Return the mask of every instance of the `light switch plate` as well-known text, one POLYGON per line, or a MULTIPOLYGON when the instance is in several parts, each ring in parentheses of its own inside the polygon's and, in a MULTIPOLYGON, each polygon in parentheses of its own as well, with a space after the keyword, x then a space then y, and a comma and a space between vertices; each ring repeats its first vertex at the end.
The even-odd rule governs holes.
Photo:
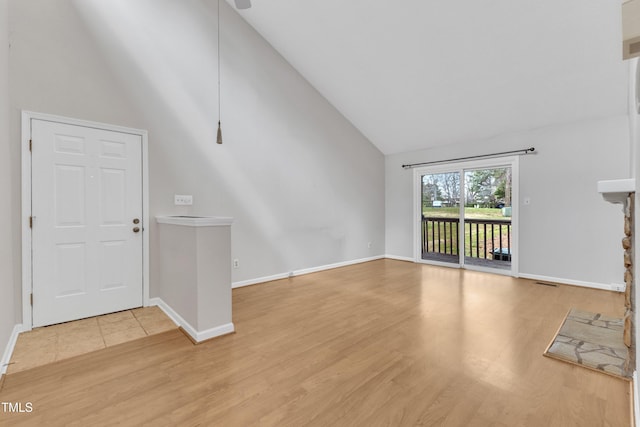
POLYGON ((191 195, 174 195, 174 204, 177 205, 193 205, 193 196, 191 195))

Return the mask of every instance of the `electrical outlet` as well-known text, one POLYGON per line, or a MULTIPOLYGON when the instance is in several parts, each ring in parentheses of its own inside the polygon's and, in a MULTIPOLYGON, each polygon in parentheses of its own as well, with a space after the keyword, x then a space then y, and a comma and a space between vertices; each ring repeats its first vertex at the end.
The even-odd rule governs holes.
POLYGON ((612 290, 619 292, 625 292, 626 288, 626 284, 622 283, 611 283, 611 286, 612 290))
POLYGON ((239 264, 239 259, 234 259, 233 262, 233 268, 239 268, 240 262, 239 264))
POLYGON ((368 247, 370 250, 372 246, 372 242, 368 242, 368 247))
POLYGON ((174 204, 177 205, 193 205, 193 196, 191 195, 174 195, 174 204))

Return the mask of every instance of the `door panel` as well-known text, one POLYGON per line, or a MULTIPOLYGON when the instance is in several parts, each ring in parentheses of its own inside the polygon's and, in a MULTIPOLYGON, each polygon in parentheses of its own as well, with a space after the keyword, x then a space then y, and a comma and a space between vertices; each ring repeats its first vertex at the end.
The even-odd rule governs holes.
POLYGON ((33 326, 42 326, 142 306, 142 234, 133 232, 133 218, 142 219, 142 203, 141 136, 34 119, 32 123, 32 213, 34 220, 32 232, 33 304, 33 326))
POLYGON ((100 179, 101 185, 100 194, 101 192, 100 210, 102 221, 102 225, 122 225, 126 222, 125 215, 126 185, 126 171, 114 169, 102 169, 100 179))
POLYGON ((84 208, 85 202, 85 167, 65 165, 56 165, 53 186, 53 193, 55 209, 55 223, 58 227, 69 226, 83 226, 85 223, 85 212, 84 208), (64 188, 64 192, 59 190, 64 188))
POLYGON ((491 167, 493 168, 470 169, 464 171, 465 199, 464 219, 465 227, 465 251, 464 264, 504 270, 510 270, 513 251, 511 243, 512 227, 511 215, 512 209, 511 203, 512 193, 511 167, 491 167))
POLYGON ((56 244, 55 249, 55 268, 53 277, 58 285, 57 291, 57 296, 81 295, 86 293, 86 245, 82 243, 74 243, 70 244, 56 244))
POLYGON ((445 172, 441 173, 425 174, 420 176, 422 190, 421 217, 421 224, 422 259, 431 261, 455 264, 459 264, 459 247, 460 213, 459 208, 460 188, 460 172, 445 172))
POLYGON ((125 277, 126 263, 125 255, 126 251, 124 248, 125 241, 115 241, 113 242, 102 242, 100 248, 100 290, 116 289, 124 287, 126 283, 125 277))

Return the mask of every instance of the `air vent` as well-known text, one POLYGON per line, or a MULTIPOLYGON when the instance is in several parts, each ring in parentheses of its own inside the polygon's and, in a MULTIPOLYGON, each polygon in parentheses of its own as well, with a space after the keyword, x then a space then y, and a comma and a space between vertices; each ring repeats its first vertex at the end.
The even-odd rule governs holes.
POLYGON ((558 285, 553 283, 550 283, 538 281, 534 284, 545 286, 552 287, 558 287, 558 285))

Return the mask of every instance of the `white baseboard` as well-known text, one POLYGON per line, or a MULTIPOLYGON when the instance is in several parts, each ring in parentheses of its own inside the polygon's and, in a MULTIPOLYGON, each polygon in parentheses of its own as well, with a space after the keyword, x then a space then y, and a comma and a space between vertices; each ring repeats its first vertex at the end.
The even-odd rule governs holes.
POLYGON ((176 325, 181 326, 184 324, 188 324, 184 319, 159 297, 149 298, 149 306, 158 306, 176 325))
MULTIPOLYGON (((312 268, 296 270, 289 273, 284 273, 252 279, 244 281, 232 282, 232 288, 236 288, 258 284, 287 278, 341 267, 367 262, 380 259, 389 259, 410 262, 415 262, 414 258, 389 254, 332 264, 312 268)), ((620 285, 612 284, 606 284, 569 279, 523 273, 519 273, 517 277, 548 282, 558 283, 576 286, 619 292, 624 292, 624 289, 620 289, 620 285)), ((487 270, 487 272, 496 273, 495 271, 487 270)), ((507 276, 512 274, 510 272, 506 272, 507 276)))
POLYGON ((570 279, 551 277, 531 274, 521 273, 520 272, 519 277, 522 278, 536 280, 547 282, 552 282, 557 283, 591 288, 619 292, 621 291, 614 286, 615 285, 590 282, 582 281, 570 279))
POLYGON ((198 343, 214 338, 225 335, 230 334, 235 332, 235 327, 233 323, 228 323, 223 325, 222 325, 202 331, 188 330, 184 328, 183 329, 198 343))
POLYGON ((157 306, 175 323, 179 326, 197 343, 234 332, 235 328, 233 323, 229 323, 202 331, 198 331, 183 318, 165 302, 160 298, 155 297, 149 300, 150 305, 157 306))
POLYGON ((23 330, 22 324, 16 324, 13 329, 12 333, 6 347, 1 360, 0 361, 0 376, 4 375, 6 372, 19 335, 23 330))
POLYGON ((277 275, 266 276, 258 278, 235 282, 232 283, 232 288, 238 288, 268 282, 288 278, 290 274, 286 273, 276 274, 277 275))
POLYGON ((400 261, 415 262, 415 259, 411 257, 399 256, 388 254, 387 253, 384 257, 388 259, 391 259, 400 261))
POLYGON ((323 271, 347 266, 382 259, 386 257, 383 255, 377 256, 342 262, 304 269, 295 270, 288 273, 284 273, 252 279, 244 281, 234 282, 232 284, 232 288, 236 288, 283 279, 290 277, 303 275, 323 271))
POLYGON ((328 270, 348 266, 363 263, 381 259, 383 259, 384 255, 377 256, 348 261, 331 264, 322 266, 304 269, 297 270, 293 271, 293 275, 295 276, 308 274, 328 270))

